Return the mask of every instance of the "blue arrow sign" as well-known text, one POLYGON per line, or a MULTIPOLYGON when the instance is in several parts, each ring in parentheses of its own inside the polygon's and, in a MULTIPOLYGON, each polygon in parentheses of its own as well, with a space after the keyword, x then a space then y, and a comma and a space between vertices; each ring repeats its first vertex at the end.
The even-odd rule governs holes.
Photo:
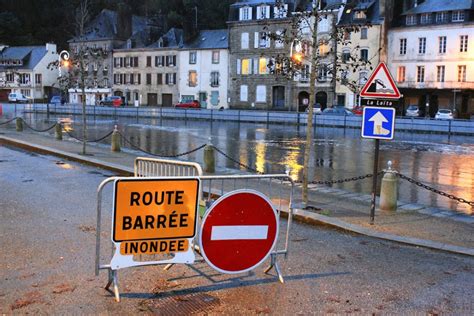
POLYGON ((363 108, 362 130, 361 133, 362 138, 381 139, 386 139, 391 140, 394 136, 395 110, 394 108, 378 107, 367 107, 367 106, 363 108))

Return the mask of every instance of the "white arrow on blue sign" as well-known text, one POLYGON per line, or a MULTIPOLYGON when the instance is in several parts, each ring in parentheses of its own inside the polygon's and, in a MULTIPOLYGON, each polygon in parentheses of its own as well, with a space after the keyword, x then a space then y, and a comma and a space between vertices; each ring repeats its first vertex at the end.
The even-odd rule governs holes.
POLYGON ((367 106, 363 108, 362 130, 361 133, 362 138, 379 139, 386 139, 391 140, 394 136, 395 112, 395 108, 377 107, 369 107, 367 106))

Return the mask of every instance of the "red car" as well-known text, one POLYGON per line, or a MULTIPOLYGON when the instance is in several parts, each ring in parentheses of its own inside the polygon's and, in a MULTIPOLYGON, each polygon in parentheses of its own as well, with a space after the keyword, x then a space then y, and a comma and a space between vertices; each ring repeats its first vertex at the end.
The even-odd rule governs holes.
POLYGON ((199 108, 201 107, 199 101, 197 100, 192 100, 194 101, 181 102, 175 105, 176 108, 199 108))
POLYGON ((363 113, 363 107, 361 106, 355 106, 352 110, 352 112, 356 115, 362 115, 363 113))

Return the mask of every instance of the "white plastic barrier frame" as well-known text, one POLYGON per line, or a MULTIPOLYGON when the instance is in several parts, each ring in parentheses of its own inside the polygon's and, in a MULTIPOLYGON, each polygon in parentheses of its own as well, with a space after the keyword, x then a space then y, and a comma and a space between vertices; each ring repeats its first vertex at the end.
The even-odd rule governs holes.
MULTIPOLYGON (((211 197, 214 196, 218 197, 224 195, 224 192, 229 192, 235 190, 249 187, 250 182, 254 182, 263 188, 263 182, 268 181, 268 193, 267 195, 277 211, 279 219, 281 216, 283 208, 282 201, 283 199, 282 190, 290 187, 289 198, 287 202, 288 208, 288 216, 285 235, 284 246, 280 249, 277 242, 271 252, 270 257, 270 264, 263 272, 268 273, 273 268, 275 268, 279 281, 284 284, 284 279, 277 261, 277 257, 283 255, 286 259, 289 249, 289 235, 292 223, 293 211, 293 207, 292 203, 293 199, 294 184, 292 178, 286 174, 275 174, 271 175, 230 175, 198 176, 201 182, 199 192, 199 200, 201 200, 204 192, 206 192, 209 207, 212 202, 211 197), (272 201, 272 182, 279 181, 279 206, 272 201), (213 188, 212 181, 220 183, 220 189, 213 188), (242 185, 237 184, 242 181, 246 182, 242 185), (206 181, 209 185, 206 191, 206 181), (233 181, 233 185, 228 183, 233 181)), ((108 290, 113 283, 113 291, 116 301, 120 301, 117 270, 112 268, 111 264, 103 264, 100 262, 101 248, 101 231, 102 209, 103 189, 109 184, 121 179, 130 179, 130 177, 112 177, 104 180, 98 187, 97 192, 97 214, 95 275, 98 276, 100 270, 108 270, 108 282, 105 288, 108 290)), ((173 263, 183 263, 178 261, 180 257, 176 255, 173 259, 157 261, 137 262, 137 266, 165 264, 168 269, 173 263)), ((201 226, 199 217, 196 219, 197 227, 192 249, 199 251, 195 239, 200 234, 201 226)), ((160 177, 156 179, 182 179, 191 177, 160 177)), ((112 249, 112 258, 116 253, 117 249, 112 249)))

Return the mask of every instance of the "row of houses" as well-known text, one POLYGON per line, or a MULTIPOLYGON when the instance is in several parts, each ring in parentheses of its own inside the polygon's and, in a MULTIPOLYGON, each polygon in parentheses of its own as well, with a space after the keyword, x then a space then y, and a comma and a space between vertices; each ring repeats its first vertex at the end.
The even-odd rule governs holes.
MULTIPOLYGON (((203 108, 226 108, 301 111, 308 107, 310 63, 309 57, 304 59, 302 71, 289 80, 274 73, 269 66, 276 56, 289 56, 292 45, 265 35, 270 33, 277 34, 289 28, 294 13, 313 9, 315 2, 300 0, 242 0, 230 5, 228 27, 220 30, 198 30, 194 27, 167 29, 163 20, 132 16, 129 12, 104 10, 89 24, 85 36, 70 39, 70 50, 76 50, 85 45, 104 48, 108 53, 106 60, 92 73, 95 85, 87 89, 86 104, 97 104, 107 96, 122 95, 127 103, 154 106, 172 106, 180 101, 199 100, 203 108)), ((351 108, 359 104, 359 92, 376 64, 386 62, 404 97, 401 102, 403 108, 413 104, 433 114, 440 108, 456 109, 460 115, 474 114, 474 4, 472 0, 317 0, 320 18, 318 32, 320 62, 317 71, 316 100, 323 108, 336 105, 351 108), (355 54, 356 59, 368 64, 353 71, 348 65, 355 54), (344 34, 337 42, 332 36, 336 31, 344 34), (334 73, 340 76, 335 80, 334 73)), ((6 54, 0 53, 0 89, 4 89, 9 65, 6 72, 1 69, 12 55, 6 47, 6 54)), ((40 87, 31 80, 29 86, 16 87, 21 91, 30 90, 30 95, 41 98, 40 87)), ((81 94, 71 88, 69 95, 70 102, 81 102, 81 94)), ((48 44, 43 50, 52 49, 54 45, 48 44)), ((308 27, 307 40, 312 40, 308 27)), ((305 26, 301 25, 301 31, 305 34, 305 26)), ((47 84, 44 74, 42 84, 47 84)))

